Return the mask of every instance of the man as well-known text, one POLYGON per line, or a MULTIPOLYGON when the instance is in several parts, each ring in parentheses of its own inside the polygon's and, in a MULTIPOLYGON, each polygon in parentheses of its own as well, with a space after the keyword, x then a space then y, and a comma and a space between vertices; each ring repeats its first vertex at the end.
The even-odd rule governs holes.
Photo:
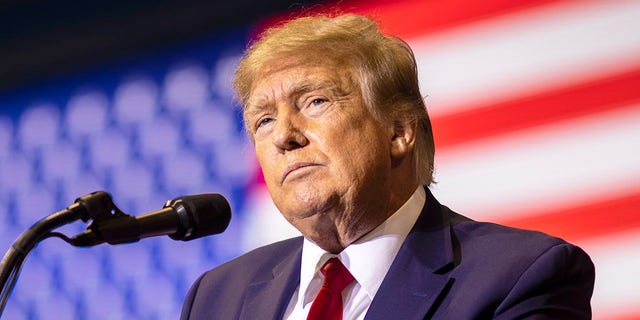
POLYGON ((246 53, 236 72, 235 87, 242 103, 246 128, 252 140, 270 194, 279 211, 304 237, 290 239, 255 250, 205 273, 192 287, 184 304, 182 319, 366 319, 589 319, 594 276, 593 264, 582 250, 559 239, 539 233, 472 221, 440 205, 426 187, 432 183, 434 147, 430 124, 418 85, 415 60, 409 47, 399 39, 383 35, 372 21, 358 15, 343 15, 335 17, 320 16, 300 18, 268 31, 246 53), (334 281, 342 282, 339 289, 332 288, 334 281))

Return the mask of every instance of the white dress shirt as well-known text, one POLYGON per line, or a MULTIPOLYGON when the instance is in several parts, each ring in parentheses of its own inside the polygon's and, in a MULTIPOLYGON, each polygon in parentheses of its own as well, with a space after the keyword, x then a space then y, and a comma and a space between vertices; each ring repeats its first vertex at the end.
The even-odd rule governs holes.
POLYGON ((300 274, 300 283, 293 295, 284 316, 286 320, 301 320, 306 319, 313 300, 322 286, 323 277, 319 270, 327 260, 333 257, 338 257, 356 280, 343 290, 343 319, 350 320, 362 320, 408 233, 415 223, 426 201, 426 193, 422 186, 419 186, 407 202, 383 223, 346 248, 340 254, 329 254, 315 244, 305 238, 303 244, 300 274))

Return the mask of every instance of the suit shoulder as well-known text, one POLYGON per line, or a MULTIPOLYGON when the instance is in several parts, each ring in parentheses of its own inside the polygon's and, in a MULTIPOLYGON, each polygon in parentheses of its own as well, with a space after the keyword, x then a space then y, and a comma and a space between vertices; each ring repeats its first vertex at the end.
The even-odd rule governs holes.
POLYGON ((516 228, 490 222, 481 222, 473 220, 449 210, 451 214, 451 224, 453 232, 460 244, 471 245, 490 248, 494 250, 523 250, 530 251, 536 248, 540 250, 544 250, 557 245, 572 245, 560 238, 538 231, 516 228))
MULTIPOLYGON (((450 294, 448 301, 443 303, 444 309, 454 306, 465 312, 474 313, 474 318, 496 318, 514 319, 543 310, 554 319, 589 319, 589 300, 593 289, 594 273, 593 264, 589 257, 582 249, 559 238, 541 232, 510 227, 493 223, 474 221, 444 208, 451 230, 454 261, 450 273, 458 290, 450 294), (468 311, 462 306, 473 300, 473 305, 467 305, 468 311)), ((467 313, 461 318, 469 318, 467 313)))
POLYGON ((291 271, 294 266, 299 263, 302 247, 302 236, 282 241, 258 248, 205 272, 191 287, 183 308, 183 317, 191 316, 196 318, 217 319, 224 315, 224 319, 238 319, 246 292, 255 284, 268 282, 273 279, 274 273, 278 272, 288 278, 295 275, 291 271))
POLYGON ((587 253, 577 246, 567 242, 560 238, 537 231, 515 228, 489 222, 477 222, 452 212, 451 224, 453 233, 454 246, 458 255, 457 259, 468 266, 484 265, 499 273, 518 273, 523 272, 539 259, 567 264, 579 261, 586 269, 593 267, 587 253))

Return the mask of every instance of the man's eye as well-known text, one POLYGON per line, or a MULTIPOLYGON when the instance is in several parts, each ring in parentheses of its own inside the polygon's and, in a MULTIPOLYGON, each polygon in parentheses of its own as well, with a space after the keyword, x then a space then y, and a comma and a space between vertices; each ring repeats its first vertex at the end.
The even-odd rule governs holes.
POLYGON ((311 101, 311 106, 317 106, 322 104, 328 102, 328 100, 323 98, 317 98, 311 101))
POLYGON ((259 120, 256 127, 259 128, 275 120, 272 118, 263 118, 259 120))

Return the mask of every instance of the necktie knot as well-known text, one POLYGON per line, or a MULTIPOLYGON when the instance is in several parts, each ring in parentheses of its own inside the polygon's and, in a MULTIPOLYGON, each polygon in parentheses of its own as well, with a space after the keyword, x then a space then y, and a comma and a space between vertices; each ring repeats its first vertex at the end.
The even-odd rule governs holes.
POLYGON ((341 262, 338 258, 331 258, 326 262, 320 270, 325 277, 323 284, 323 286, 335 292, 340 293, 344 290, 344 288, 354 281, 354 278, 345 266, 341 262))

